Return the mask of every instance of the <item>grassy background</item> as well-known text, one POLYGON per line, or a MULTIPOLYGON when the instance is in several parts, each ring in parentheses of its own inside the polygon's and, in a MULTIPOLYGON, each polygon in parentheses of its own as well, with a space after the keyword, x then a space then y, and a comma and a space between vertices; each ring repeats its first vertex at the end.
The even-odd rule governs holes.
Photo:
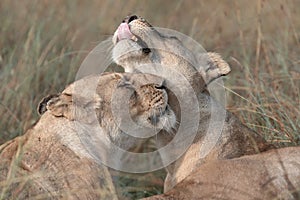
MULTIPOLYGON (((228 97, 228 109, 236 114, 247 125, 260 133, 268 140, 279 146, 288 146, 300 144, 300 50, 300 0, 287 0, 269 1, 260 0, 254 1, 243 0, 239 1, 228 0, 220 1, 215 0, 209 1, 172 1, 143 0, 137 1, 114 1, 46 0, 42 1, 34 0, 17 1, 7 0, 1 0, 0 5, 0 106, 0 144, 21 134, 36 122, 38 118, 36 107, 40 99, 47 94, 62 91, 66 85, 74 80, 76 72, 87 53, 101 41, 112 34, 124 16, 133 13, 140 15, 156 26, 174 29, 194 38, 209 51, 215 51, 221 54, 231 65, 233 71, 225 80, 228 97)), ((124 176, 120 184, 125 189, 125 194, 130 198, 135 198, 150 194, 161 193, 162 178, 160 173, 156 178, 146 178, 133 186, 127 187, 135 181, 124 176), (141 187, 142 183, 149 180, 157 187, 141 187)), ((146 176, 152 177, 153 173, 146 176)))

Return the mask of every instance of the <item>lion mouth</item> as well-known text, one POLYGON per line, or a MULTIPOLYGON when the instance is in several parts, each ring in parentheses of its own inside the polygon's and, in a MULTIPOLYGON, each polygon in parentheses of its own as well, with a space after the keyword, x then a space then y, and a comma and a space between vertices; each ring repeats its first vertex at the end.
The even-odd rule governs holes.
POLYGON ((147 119, 150 124, 154 126, 156 126, 160 123, 162 119, 167 118, 168 118, 168 115, 170 111, 169 109, 170 109, 168 105, 167 105, 164 110, 159 111, 159 112, 152 115, 147 118, 149 119, 147 119))
POLYGON ((167 131, 168 132, 172 132, 172 131, 176 126, 176 117, 174 113, 171 108, 170 108, 168 104, 165 109, 158 114, 153 115, 148 118, 148 123, 150 123, 152 127, 155 127, 159 129, 163 129, 167 131))
MULTIPOLYGON (((141 48, 138 50, 142 50, 142 52, 144 55, 148 55, 151 51, 152 50, 148 47, 147 42, 145 42, 139 34, 133 33, 132 28, 133 28, 139 24, 142 26, 149 27, 153 27, 143 19, 138 17, 134 15, 132 16, 130 16, 126 17, 118 27, 114 34, 112 40, 115 47, 120 41, 131 41, 129 42, 132 46, 132 42, 138 45, 141 48), (138 21, 136 23, 136 20, 140 20, 138 21)), ((125 43, 123 44, 127 44, 129 43, 125 43)), ((135 28, 138 29, 140 28, 135 28)))
POLYGON ((165 109, 164 111, 159 114, 155 114, 150 116, 149 118, 148 116, 148 120, 152 125, 156 126, 160 121, 160 118, 165 115, 166 111, 165 109))
POLYGON ((120 24, 117 30, 117 41, 115 42, 118 42, 125 39, 129 39, 135 41, 136 43, 138 39, 130 30, 130 28, 128 24, 124 22, 120 24))

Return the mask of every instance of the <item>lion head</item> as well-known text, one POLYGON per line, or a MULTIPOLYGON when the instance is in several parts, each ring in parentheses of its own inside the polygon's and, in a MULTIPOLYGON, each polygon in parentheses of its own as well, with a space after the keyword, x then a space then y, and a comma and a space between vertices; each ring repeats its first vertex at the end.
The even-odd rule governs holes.
MULTIPOLYGON (((138 132, 136 128, 145 131, 149 131, 144 134, 152 134, 152 132, 159 130, 172 131, 176 123, 176 117, 173 111, 168 104, 168 96, 164 84, 164 79, 151 75, 122 73, 107 73, 100 76, 90 76, 77 81, 70 85, 60 94, 47 96, 41 102, 38 108, 39 113, 49 112, 56 117, 64 117, 71 120, 101 127, 101 131, 104 132, 108 139, 124 149, 128 149, 137 143, 136 138, 132 137, 129 132, 138 132)), ((133 136, 139 136, 138 134, 133 136)))
POLYGON ((113 39, 114 46, 112 54, 113 60, 119 65, 124 68, 126 72, 137 72, 142 71, 145 65, 154 64, 159 67, 157 69, 157 74, 161 73, 160 67, 168 68, 169 71, 174 70, 178 73, 182 74, 189 81, 197 94, 204 91, 207 85, 218 77, 226 75, 230 72, 230 66, 216 53, 206 53, 203 49, 199 52, 191 50, 185 46, 181 40, 184 40, 179 33, 173 32, 167 29, 156 28, 150 25, 144 18, 133 15, 125 18, 114 33, 113 39))

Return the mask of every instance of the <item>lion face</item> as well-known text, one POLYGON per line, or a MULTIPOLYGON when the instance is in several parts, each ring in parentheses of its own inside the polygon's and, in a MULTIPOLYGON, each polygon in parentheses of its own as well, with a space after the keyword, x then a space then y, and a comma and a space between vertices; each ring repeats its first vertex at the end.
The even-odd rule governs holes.
POLYGON ((114 61, 125 69, 125 72, 133 72, 142 64, 149 63, 153 63, 155 58, 152 51, 149 47, 149 42, 154 39, 154 35, 157 33, 153 27, 144 19, 135 15, 129 16, 124 19, 115 32, 113 37, 113 41, 114 47, 112 56, 114 61))
POLYGON ((123 40, 129 39, 135 42, 139 43, 143 43, 149 33, 150 32, 155 30, 144 18, 134 15, 130 16, 127 16, 122 22, 119 26, 115 33, 114 32, 113 43, 115 44, 120 41, 123 40))
POLYGON ((111 99, 112 103, 112 107, 116 106, 117 110, 122 112, 115 114, 115 116, 123 118, 120 120, 124 123, 130 124, 127 119, 132 120, 136 124, 143 129, 143 127, 149 128, 153 130, 162 130, 171 131, 174 127, 176 122, 176 118, 173 110, 169 108, 168 101, 168 95, 166 91, 164 79, 154 76, 158 79, 151 81, 152 80, 143 79, 143 77, 151 77, 154 75, 133 74, 127 75, 129 74, 125 74, 119 81, 117 86, 116 93, 118 93, 118 90, 122 90, 118 96, 123 99, 113 98, 111 99), (128 114, 131 116, 126 116, 126 109, 122 109, 122 107, 126 106, 126 100, 129 96, 129 107, 128 114), (154 81, 156 83, 151 83, 154 81))
POLYGON ((168 104, 168 96, 165 89, 163 85, 153 84, 144 85, 137 89, 131 99, 131 116, 137 124, 141 124, 146 127, 158 129, 163 129, 170 132, 172 128, 174 128, 176 120, 175 116, 173 112, 170 108, 168 104))

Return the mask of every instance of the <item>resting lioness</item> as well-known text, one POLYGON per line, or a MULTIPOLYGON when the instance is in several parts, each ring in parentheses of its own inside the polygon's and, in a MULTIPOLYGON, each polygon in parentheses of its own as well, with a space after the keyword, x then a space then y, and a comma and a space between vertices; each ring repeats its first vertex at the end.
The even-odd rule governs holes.
MULTIPOLYGON (((184 75, 191 84, 197 96, 199 104, 199 113, 200 118, 198 132, 192 144, 181 158, 167 168, 168 174, 165 183, 165 190, 166 192, 198 168, 198 166, 210 160, 234 158, 247 154, 252 154, 260 152, 271 147, 265 143, 263 138, 253 131, 244 126, 235 116, 228 112, 206 93, 203 93, 208 83, 217 78, 230 72, 230 68, 222 58, 216 54, 210 53, 204 53, 200 55, 196 55, 181 44, 177 38, 169 35, 165 35, 154 28, 144 19, 134 15, 125 18, 114 34, 113 41, 115 45, 113 51, 113 58, 118 65, 124 67, 125 71, 143 71, 143 67, 149 64, 161 64, 155 65, 158 72, 161 66, 161 71, 175 70, 184 75), (213 143, 213 140, 217 140, 216 144, 205 157, 199 150, 210 142, 213 143), (204 138, 216 135, 218 126, 223 126, 222 130, 222 135, 218 138, 213 138, 208 141, 204 138), (212 106, 218 108, 212 112, 212 106), (225 122, 222 118, 217 117, 224 115, 225 122), (197 68, 197 64, 202 66, 197 68)), ((174 95, 169 91, 169 105, 176 112, 177 120, 180 121, 180 106, 176 100, 174 95)), ((159 134, 159 142, 158 147, 165 146, 173 138, 167 134, 159 134)), ((162 152, 162 156, 163 160, 174 152, 162 152)), ((186 133, 186 137, 193 137, 186 133)), ((178 87, 182 87, 179 83, 178 87)))
MULTIPOLYGON (((105 199, 117 199, 110 175, 105 167, 97 163, 83 140, 93 141, 99 137, 101 144, 95 143, 101 148, 110 147, 111 140, 122 148, 129 148, 137 142, 119 129, 117 116, 113 117, 113 113, 112 101, 115 97, 116 107, 122 102, 122 98, 128 97, 129 104, 121 104, 124 110, 128 109, 131 119, 147 128, 163 129, 167 130, 172 129, 175 123, 175 115, 167 104, 168 98, 162 85, 164 80, 152 75, 119 74, 114 73, 87 77, 75 82, 69 86, 59 95, 53 95, 45 98, 40 104, 38 109, 43 115, 37 124, 23 135, 0 146, 0 195, 1 199, 11 198, 16 199, 105 199), (93 130, 98 127, 97 131, 93 130)), ((115 160, 114 156, 105 158, 115 160)))
POLYGON ((100 76, 90 76, 76 82, 67 87, 61 94, 53 95, 44 98, 39 105, 38 111, 42 114, 47 111, 57 117, 63 117, 68 119, 77 121, 94 126, 99 126, 105 138, 101 138, 101 142, 109 146, 110 141, 122 148, 127 150, 135 146, 139 139, 131 136, 125 132, 127 123, 132 123, 130 120, 142 127, 141 131, 147 129, 151 132, 154 130, 163 130, 170 131, 175 127, 176 121, 175 114, 168 104, 168 97, 164 85, 164 79, 153 75, 122 73, 105 73, 100 76), (126 95, 131 95, 127 97, 129 102, 126 102, 126 95), (126 108, 129 108, 127 116, 126 108))

